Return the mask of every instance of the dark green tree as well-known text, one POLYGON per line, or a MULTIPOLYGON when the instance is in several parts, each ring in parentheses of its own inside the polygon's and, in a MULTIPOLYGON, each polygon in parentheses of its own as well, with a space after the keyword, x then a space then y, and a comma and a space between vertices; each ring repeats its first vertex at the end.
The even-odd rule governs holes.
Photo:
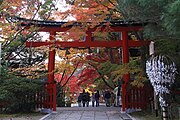
MULTIPOLYGON (((144 0, 116 0, 118 4, 117 7, 117 11, 118 9, 121 14, 122 12, 123 19, 129 21, 137 21, 143 23, 144 23, 144 27, 143 31, 144 35, 142 38, 151 40, 155 42, 155 54, 161 54, 170 56, 170 57, 175 63, 176 64, 178 73, 180 72, 180 24, 180 0, 148 0, 150 1, 144 0)), ((176 89, 180 88, 180 82, 178 81, 180 77, 180 73, 176 75, 176 80, 173 88, 176 89)), ((155 109, 157 109, 156 106, 155 109)))
POLYGON ((37 101, 35 99, 35 94, 43 90, 43 85, 41 81, 39 80, 33 80, 33 81, 29 79, 15 76, 15 74, 14 74, 7 69, 9 68, 3 67, 1 68, 0 79, 0 112, 3 113, 8 113, 27 112, 31 112, 35 110, 35 106, 37 105, 37 101))
POLYGON ((155 43, 155 53, 158 54, 165 54, 170 56, 175 62, 178 69, 180 66, 180 21, 180 6, 180 1, 178 0, 170 0, 172 1, 164 0, 149 0, 151 1, 143 0, 116 0, 118 4, 117 8, 121 14, 122 12, 123 19, 128 21, 130 20, 134 21, 138 21, 144 23, 144 31, 143 29, 144 35, 144 39, 149 39, 154 41, 155 43))

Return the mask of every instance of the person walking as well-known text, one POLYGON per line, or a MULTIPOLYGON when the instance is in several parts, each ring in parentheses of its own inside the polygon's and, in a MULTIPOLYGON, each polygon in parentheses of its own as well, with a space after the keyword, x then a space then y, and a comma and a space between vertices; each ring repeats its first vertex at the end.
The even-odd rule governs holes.
POLYGON ((110 103, 111 93, 108 91, 110 90, 106 90, 105 92, 104 99, 105 97, 106 107, 110 107, 110 103))
POLYGON ((95 95, 93 91, 91 98, 92 103, 92 107, 94 107, 95 101, 95 95))
POLYGON ((84 108, 87 100, 86 99, 86 94, 85 90, 83 90, 82 97, 82 102, 84 108))
POLYGON ((111 92, 111 106, 114 106, 115 108, 115 96, 113 92, 111 92))
POLYGON ((100 95, 98 89, 95 94, 95 97, 96 107, 100 106, 99 105, 99 101, 100 95))
POLYGON ((80 93, 78 97, 77 103, 78 101, 78 106, 81 107, 82 97, 82 93, 80 93))
POLYGON ((90 97, 90 93, 88 92, 86 92, 86 106, 89 107, 90 97))

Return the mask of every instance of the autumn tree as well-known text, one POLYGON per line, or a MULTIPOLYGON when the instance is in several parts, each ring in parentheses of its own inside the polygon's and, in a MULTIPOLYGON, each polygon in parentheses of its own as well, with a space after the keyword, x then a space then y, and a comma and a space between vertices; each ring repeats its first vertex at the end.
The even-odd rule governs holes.
POLYGON ((81 73, 81 68, 83 64, 84 64, 80 58, 86 53, 83 52, 85 52, 84 50, 80 50, 75 48, 63 48, 65 49, 60 48, 58 49, 57 47, 57 53, 56 53, 61 59, 55 63, 55 79, 57 83, 57 98, 58 106, 62 106, 63 105, 63 101, 65 101, 65 98, 70 98, 71 101, 76 101, 76 97, 78 97, 73 95, 78 94, 82 91, 81 85, 80 87, 78 84, 78 75, 80 71, 81 73))
MULTIPOLYGON (((55 8, 54 3, 55 5, 55 1, 48 1, 44 2, 36 1, 34 2, 38 4, 34 6, 29 5, 30 4, 28 1, 24 2, 22 2, 23 4, 18 4, 20 7, 28 3, 29 7, 30 9, 22 9, 24 14, 21 15, 13 15, 13 17, 11 17, 12 15, 8 13, 8 19, 10 22, 14 20, 14 16, 17 17, 17 16, 24 17, 26 17, 22 15, 29 13, 28 16, 30 19, 37 19, 37 15, 40 20, 51 20, 61 18, 65 18, 69 15, 73 17, 76 21, 80 22, 82 25, 77 27, 77 26, 73 27, 70 31, 68 31, 65 33, 59 33, 59 36, 63 35, 64 37, 59 39, 63 40, 69 40, 69 38, 76 40, 83 39, 86 34, 83 32, 86 31, 89 27, 93 27, 99 25, 100 25, 101 28, 101 22, 106 22, 108 27, 110 21, 116 20, 120 20, 123 17, 120 12, 117 8, 118 2, 114 0, 104 0, 100 1, 94 0, 89 1, 83 0, 71 1, 67 0, 67 2, 71 5, 68 10, 64 12, 60 11, 55 11, 53 15, 55 16, 50 16, 50 14, 55 8), (31 11, 31 9, 37 11, 35 12, 31 11), (68 36, 68 38, 64 38, 67 36, 68 36), (75 32, 71 31, 76 31, 76 34, 75 32)), ((110 60, 112 64, 121 64, 120 61, 120 56, 122 55, 119 55, 118 50, 120 48, 116 48, 116 51, 111 48, 107 49, 106 47, 107 52, 107 56, 109 56, 109 62, 110 60), (113 53, 116 53, 114 57, 113 53)), ((35 41, 33 40, 40 41, 41 37, 35 32, 29 31, 25 34, 29 33, 30 39, 30 40, 35 41)), ((31 60, 34 56, 31 52, 33 51, 27 51, 31 54, 30 56, 27 52, 26 57, 28 56, 30 58, 28 62, 34 61, 36 60, 31 60)), ((94 39, 96 36, 101 39, 101 35, 105 35, 103 34, 99 34, 98 29, 94 33, 94 39)), ((111 33, 108 33, 108 30, 106 35, 108 36, 102 36, 102 38, 106 37, 108 38, 112 38, 111 33)), ((41 60, 47 56, 45 55, 40 54, 42 56, 39 56, 39 60, 41 60)), ((22 43, 29 39, 29 38, 25 37, 22 43)), ((111 78, 110 76, 104 75, 105 78, 111 78)), ((94 65, 91 63, 88 64, 92 67, 94 65)), ((93 68, 97 70, 101 68, 101 67, 97 68, 93 68)), ((67 23, 71 25, 71 22, 67 23)), ((99 62, 103 62, 100 59, 99 62)), ((34 63, 29 64, 32 66, 33 64, 34 63)), ((64 70, 60 72, 64 73, 64 70)), ((111 74, 110 72, 106 74, 111 74)), ((39 54, 36 54, 37 57, 39 54)), ((93 57, 97 57, 96 55, 93 57)), ((19 46, 19 44, 16 45, 19 46)), ((72 23, 74 22, 73 20, 72 23)), ((8 41, 7 44, 9 43, 8 41)))
MULTIPOLYGON (((94 27, 98 25, 99 25, 99 29, 101 27, 101 23, 104 22, 108 23, 107 24, 107 28, 110 21, 119 20, 124 20, 122 15, 121 14, 120 10, 117 9, 118 2, 113 0, 104 0, 100 1, 94 0, 90 1, 82 0, 73 1, 75 0, 67 0, 67 3, 71 5, 70 9, 63 13, 65 16, 70 15, 72 15, 75 19, 75 21, 81 22, 83 26, 83 27, 78 28, 82 31, 86 31, 89 27, 94 27)), ((121 55, 122 54, 117 51, 121 49, 119 48, 115 48, 114 50, 111 48, 104 48, 102 49, 101 50, 101 54, 94 54, 88 56, 87 59, 85 67, 81 74, 79 78, 81 81, 77 84, 84 83, 92 83, 93 79, 98 79, 95 77, 100 76, 99 78, 102 79, 99 81, 104 81, 104 83, 112 89, 116 86, 117 86, 117 81, 115 82, 112 80, 115 79, 111 76, 111 72, 116 69, 111 69, 111 71, 106 70, 105 71, 106 67, 101 67, 108 65, 110 60, 111 65, 108 66, 113 66, 113 63, 117 65, 122 64, 121 61, 121 55), (102 56, 103 51, 106 55, 105 59, 106 58, 109 58, 105 60, 106 61, 101 60, 104 56, 103 54, 102 56), (95 74, 94 75, 93 77, 90 73, 91 73, 95 74), (101 63, 104 62, 100 66, 100 61, 101 63), (112 81, 109 84, 108 82, 112 81), (114 86, 112 83, 115 83, 114 86)), ((108 31, 108 27, 106 32, 100 33, 97 27, 97 29, 93 34, 93 40, 105 40, 112 39, 110 40, 115 40, 117 39, 113 39, 113 36, 117 37, 119 33, 109 33, 108 31)), ((77 27, 76 27, 71 30, 75 31, 75 30, 80 32, 77 27)), ((59 14, 57 11, 57 15, 59 14)))
POLYGON ((22 75, 26 77, 33 77, 30 75, 34 74, 39 75, 35 73, 37 73, 38 69, 42 72, 45 68, 42 61, 44 61, 47 57, 47 49, 41 48, 33 48, 27 49, 24 43, 29 40, 30 41, 40 41, 43 37, 38 33, 36 28, 32 28, 29 30, 24 29, 24 28, 19 25, 18 19, 22 19, 24 18, 34 20, 34 19, 45 20, 52 20, 53 18, 51 15, 54 10, 56 9, 55 7, 56 1, 52 1, 50 0, 46 1, 34 0, 30 1, 26 0, 11 1, 7 0, 3 0, 0 6, 1 10, 0 14, 1 20, 0 26, 1 28, 1 39, 3 39, 2 48, 2 64, 10 67, 19 73, 16 75, 22 75), (30 68, 28 69, 25 68, 30 68))
POLYGON ((115 49, 105 48, 101 48, 100 53, 93 53, 86 55, 86 58, 84 62, 85 64, 85 66, 83 70, 79 75, 79 77, 78 77, 80 81, 77 83, 83 86, 84 84, 87 85, 95 84, 97 88, 98 89, 102 89, 109 88, 113 90, 116 87, 121 83, 123 82, 123 75, 129 73, 131 74, 131 80, 129 84, 130 85, 141 87, 143 86, 145 81, 147 80, 145 76, 144 77, 144 72, 142 68, 140 57, 131 57, 130 62, 127 64, 122 64, 121 61, 121 55, 118 50, 119 49, 115 49))
POLYGON ((46 53, 49 50, 42 48, 34 49, 32 48, 27 50, 24 44, 27 40, 33 41, 31 40, 39 41, 43 37, 38 33, 36 28, 31 28, 29 31, 20 26, 18 19, 25 19, 23 18, 34 20, 34 19, 45 20, 50 20, 54 19, 50 16, 53 10, 55 10, 55 1, 47 0, 48 1, 34 0, 2 0, 0 3, 0 40, 3 40, 2 47, 2 64, 0 73, 1 87, 1 94, 0 98, 1 98, 2 111, 9 112, 19 112, 28 111, 34 110, 36 102, 32 99, 27 101, 27 97, 31 97, 38 92, 43 90, 42 84, 43 85, 42 81, 47 74, 45 70, 44 61, 47 57, 46 53), (3 71, 4 66, 10 67, 4 75, 3 71), (36 82, 36 78, 41 78, 39 79, 36 82))

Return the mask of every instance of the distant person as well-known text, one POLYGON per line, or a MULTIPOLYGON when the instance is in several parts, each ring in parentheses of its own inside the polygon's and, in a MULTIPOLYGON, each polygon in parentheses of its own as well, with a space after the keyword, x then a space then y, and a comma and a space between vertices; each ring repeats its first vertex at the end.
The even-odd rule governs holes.
POLYGON ((111 106, 115 106, 115 96, 113 92, 111 92, 111 106))
POLYGON ((85 90, 83 90, 82 97, 82 101, 83 107, 85 107, 86 101, 86 94, 85 90))
POLYGON ((115 99, 115 105, 116 107, 120 107, 121 105, 121 87, 119 86, 114 89, 115 99))
POLYGON ((82 93, 80 93, 78 97, 77 103, 78 101, 78 106, 81 107, 82 97, 82 93))
POLYGON ((86 92, 86 106, 89 107, 90 97, 90 93, 88 92, 86 92))
POLYGON ((106 104, 107 107, 110 107, 110 102, 111 94, 108 89, 107 91, 106 89, 104 97, 106 104))
POLYGON ((121 105, 121 89, 122 88, 118 87, 117 96, 117 105, 115 106, 120 107, 121 105))
POLYGON ((95 94, 96 107, 100 106, 99 105, 99 101, 100 95, 98 89, 96 93, 95 94))
POLYGON ((93 108, 96 100, 95 99, 95 94, 93 92, 91 98, 92 104, 92 106, 93 108))

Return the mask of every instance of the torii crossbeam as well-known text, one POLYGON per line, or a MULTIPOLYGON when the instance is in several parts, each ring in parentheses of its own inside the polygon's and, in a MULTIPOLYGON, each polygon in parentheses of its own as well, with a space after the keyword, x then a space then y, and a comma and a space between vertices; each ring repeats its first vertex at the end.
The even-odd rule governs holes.
MULTIPOLYGON (((86 40, 84 41, 74 41, 68 42, 56 41, 55 38, 56 32, 65 32, 70 29, 71 29, 72 26, 78 26, 81 24, 79 23, 75 23, 72 25, 67 26, 63 27, 63 25, 67 23, 65 22, 44 21, 35 21, 27 20, 24 22, 22 22, 22 26, 26 26, 27 29, 29 29, 31 25, 38 27, 38 31, 41 32, 49 32, 50 34, 50 41, 44 42, 26 42, 26 46, 28 47, 32 47, 49 46, 49 55, 48 62, 49 60, 48 67, 48 78, 49 88, 53 87, 53 91, 50 92, 51 96, 50 100, 49 101, 49 107, 53 109, 53 111, 56 111, 56 84, 52 84, 54 83, 54 78, 55 50, 51 48, 56 47, 64 47, 62 48, 69 47, 75 48, 88 47, 122 47, 122 58, 123 63, 128 63, 129 61, 129 52, 128 48, 131 47, 135 47, 146 46, 150 44, 150 41, 145 41, 139 40, 135 41, 131 40, 128 40, 128 32, 131 31, 138 31, 142 29, 142 24, 140 23, 132 22, 128 22, 128 23, 123 21, 115 22, 111 22, 110 28, 111 28, 109 32, 121 32, 122 37, 120 40, 114 41, 93 41, 92 38, 92 32, 96 31, 96 27, 94 28, 89 28, 86 32, 86 40)), ((126 107, 125 97, 126 93, 126 85, 130 78, 129 74, 125 74, 124 77, 124 83, 122 86, 122 111, 125 111, 126 107)), ((103 24, 101 28, 101 33, 106 28, 105 24, 103 24)))

